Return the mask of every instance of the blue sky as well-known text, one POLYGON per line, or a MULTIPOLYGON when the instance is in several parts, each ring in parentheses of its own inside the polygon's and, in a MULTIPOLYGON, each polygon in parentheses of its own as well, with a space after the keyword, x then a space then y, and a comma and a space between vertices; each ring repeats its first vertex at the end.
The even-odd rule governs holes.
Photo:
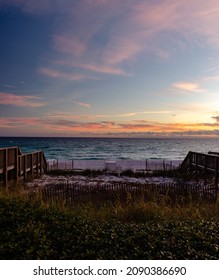
POLYGON ((215 0, 195 0, 191 1, 159 0, 154 1, 140 0, 37 0, 0 0, 0 136, 61 136, 158 137, 219 136, 219 15, 219 2, 215 0))

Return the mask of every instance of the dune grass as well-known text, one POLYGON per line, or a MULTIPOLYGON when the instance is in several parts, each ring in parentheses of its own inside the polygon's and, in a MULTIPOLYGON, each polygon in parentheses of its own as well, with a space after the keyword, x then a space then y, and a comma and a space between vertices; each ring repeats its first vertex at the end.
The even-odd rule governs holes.
POLYGON ((21 190, 8 193, 0 191, 0 259, 219 259, 219 201, 213 204, 202 202, 197 203, 192 201, 184 205, 180 204, 170 205, 166 196, 160 202, 155 199, 146 202, 141 198, 136 198, 128 194, 126 200, 102 201, 102 203, 88 200, 78 204, 73 207, 68 207, 63 203, 44 202, 41 198, 39 193, 38 197, 30 198, 26 191, 21 190))

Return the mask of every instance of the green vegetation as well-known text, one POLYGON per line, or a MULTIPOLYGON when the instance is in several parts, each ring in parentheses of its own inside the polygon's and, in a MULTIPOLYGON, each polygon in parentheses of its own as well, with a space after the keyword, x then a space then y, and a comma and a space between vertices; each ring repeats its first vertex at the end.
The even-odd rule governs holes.
POLYGON ((41 199, 31 199, 22 193, 7 194, 0 192, 0 259, 219 259, 219 202, 212 204, 202 203, 196 204, 191 202, 184 206, 177 205, 170 207, 165 197, 160 203, 153 201, 144 202, 141 198, 135 199, 128 194, 126 200, 122 202, 117 199, 113 202, 93 203, 88 201, 73 207, 65 207, 61 204, 43 203, 41 199))

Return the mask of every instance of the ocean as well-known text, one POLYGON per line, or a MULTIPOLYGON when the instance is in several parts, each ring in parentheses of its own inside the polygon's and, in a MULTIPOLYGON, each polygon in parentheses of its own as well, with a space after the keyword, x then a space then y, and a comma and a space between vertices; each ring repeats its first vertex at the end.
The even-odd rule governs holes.
POLYGON ((183 160, 189 151, 201 152, 206 153, 209 151, 215 151, 219 152, 219 138, 144 138, 82 138, 40 137, 0 137, 0 147, 6 147, 17 146, 25 153, 41 150, 43 150, 47 160, 53 160, 57 159, 62 160, 70 160, 74 159, 87 160, 136 160, 155 159, 178 160, 183 160))

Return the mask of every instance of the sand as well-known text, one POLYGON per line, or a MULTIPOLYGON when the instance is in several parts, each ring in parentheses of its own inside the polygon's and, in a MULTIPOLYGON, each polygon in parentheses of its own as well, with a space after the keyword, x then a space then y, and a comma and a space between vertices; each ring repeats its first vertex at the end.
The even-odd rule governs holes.
POLYGON ((131 170, 135 172, 142 171, 148 171, 148 172, 156 170, 169 170, 178 168, 181 162, 176 160, 175 161, 153 160, 119 160, 115 161, 109 160, 110 161, 100 160, 74 160, 70 161, 64 160, 53 161, 48 161, 48 170, 55 170, 57 169, 62 170, 84 170, 88 169, 93 170, 105 170, 106 172, 102 175, 94 177, 75 175, 57 176, 43 175, 42 177, 34 179, 33 181, 27 183, 29 187, 35 187, 40 186, 42 187, 50 185, 65 184, 94 185, 103 185, 117 183, 125 183, 156 184, 168 184, 175 183, 175 179, 166 177, 159 176, 147 177, 142 177, 138 178, 126 176, 122 176, 120 172, 127 170, 131 170), (110 172, 116 172, 117 176, 110 175, 110 172))
POLYGON ((125 176, 101 175, 95 177, 81 176, 78 175, 74 176, 67 175, 65 176, 55 176, 43 175, 42 177, 34 179, 33 181, 27 183, 27 186, 32 188, 37 187, 43 187, 51 185, 74 184, 80 185, 83 186, 94 186, 98 185, 101 186, 118 183, 128 183, 149 184, 171 184, 176 182, 174 178, 164 177, 161 176, 145 177, 138 178, 125 176))
POLYGON ((154 160, 148 159, 146 160, 90 160, 54 160, 48 161, 48 170, 60 169, 65 170, 63 169, 72 170, 84 170, 88 169, 93 170, 104 170, 117 172, 119 173, 126 170, 131 170, 135 172, 139 171, 158 170, 169 170, 178 168, 182 161, 176 160, 171 161, 165 160, 154 160))

